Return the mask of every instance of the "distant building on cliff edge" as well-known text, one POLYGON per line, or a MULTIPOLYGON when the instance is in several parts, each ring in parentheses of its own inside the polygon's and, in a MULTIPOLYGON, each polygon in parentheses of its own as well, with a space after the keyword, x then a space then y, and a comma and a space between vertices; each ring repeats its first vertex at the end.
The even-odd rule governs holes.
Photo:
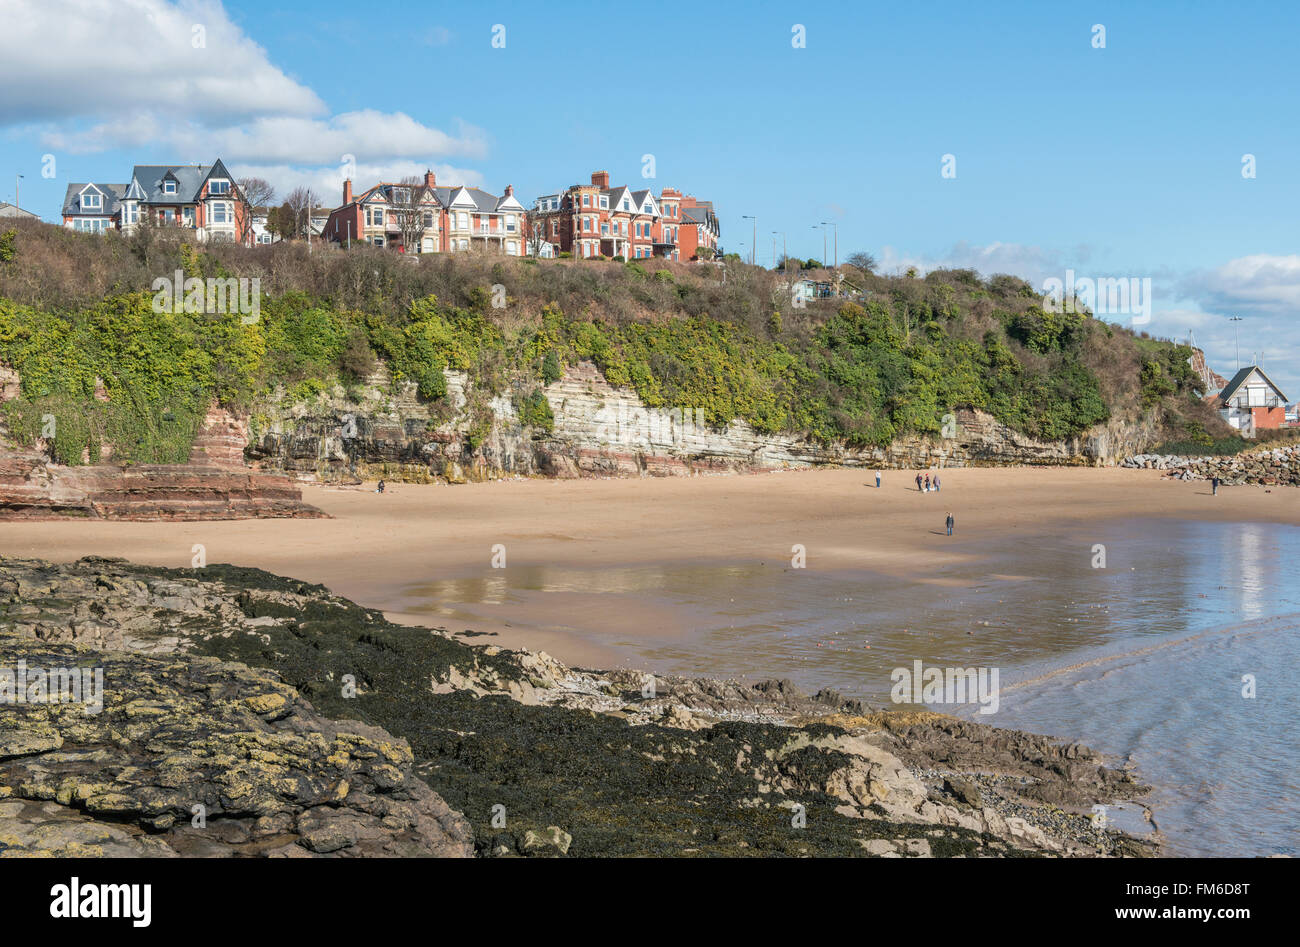
POLYGON ((1215 397, 1214 403, 1224 421, 1240 432, 1243 437, 1253 437, 1258 429, 1281 428, 1287 424, 1286 411, 1287 398, 1258 365, 1241 368, 1215 397))
POLYGON ((525 208, 514 196, 513 186, 508 186, 500 197, 472 186, 437 186, 435 173, 427 170, 422 179, 397 183, 380 182, 354 195, 351 179, 343 183, 343 203, 329 215, 322 238, 346 245, 359 241, 408 253, 439 253, 484 248, 515 257, 525 254, 527 216, 525 208))
POLYGON ((62 211, 63 225, 70 229, 89 232, 102 232, 113 229, 128 233, 147 220, 162 226, 182 227, 194 231, 199 241, 253 243, 252 209, 243 196, 237 183, 218 158, 212 165, 135 165, 130 183, 76 182, 68 185, 62 211))
POLYGON ((664 188, 657 199, 650 189, 634 190, 627 186, 611 186, 609 172, 593 171, 590 184, 575 184, 560 192, 538 197, 531 212, 530 247, 541 257, 564 251, 576 257, 620 257, 629 260, 659 257, 676 260, 709 259, 716 253, 721 230, 711 202, 698 200, 673 188, 664 188))

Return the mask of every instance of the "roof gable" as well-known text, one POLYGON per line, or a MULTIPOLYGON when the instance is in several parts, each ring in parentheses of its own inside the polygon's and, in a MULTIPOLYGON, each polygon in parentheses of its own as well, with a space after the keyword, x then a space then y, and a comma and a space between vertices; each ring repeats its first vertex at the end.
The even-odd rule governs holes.
POLYGON ((1219 394, 1219 400, 1225 403, 1231 399, 1240 388, 1244 386, 1257 375, 1259 380, 1273 390, 1281 401, 1287 401, 1286 397, 1281 390, 1264 372, 1259 366, 1252 365, 1239 370, 1219 394))

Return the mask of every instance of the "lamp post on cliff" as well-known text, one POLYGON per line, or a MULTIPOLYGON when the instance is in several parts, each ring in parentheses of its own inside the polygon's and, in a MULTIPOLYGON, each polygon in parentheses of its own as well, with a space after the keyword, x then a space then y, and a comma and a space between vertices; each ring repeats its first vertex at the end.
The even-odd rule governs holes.
POLYGON ((813 225, 812 229, 822 229, 823 233, 823 254, 820 262, 824 268, 825 265, 827 252, 827 236, 825 232, 825 221, 817 225, 813 225))
MULTIPOLYGON (((838 229, 837 222, 832 221, 830 222, 820 222, 823 227, 828 225, 834 227, 834 269, 838 271, 838 229)), ((823 264, 825 262, 823 258, 823 264)))
MULTIPOLYGON (((1236 370, 1240 369, 1239 333, 1239 326, 1234 326, 1235 334, 1236 362, 1236 370)), ((1243 321, 1242 317, 1233 316, 1235 317, 1230 317, 1229 321, 1236 323, 1243 321)))
POLYGON ((20 180, 24 178, 25 176, 21 174, 16 174, 15 185, 15 209, 20 211, 20 180))
POLYGON ((751 248, 751 265, 754 265, 755 261, 756 245, 756 217, 751 215, 742 215, 742 219, 750 219, 753 223, 753 230, 751 248))

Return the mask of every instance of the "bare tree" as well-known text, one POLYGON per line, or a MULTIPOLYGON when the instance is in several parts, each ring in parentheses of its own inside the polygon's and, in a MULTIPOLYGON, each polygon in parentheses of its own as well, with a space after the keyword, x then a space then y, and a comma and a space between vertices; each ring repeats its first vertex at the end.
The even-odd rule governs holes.
POLYGON ((534 220, 527 244, 528 253, 534 257, 540 257, 543 249, 548 242, 546 238, 546 218, 539 220, 534 220))
POLYGON ((426 215, 434 214, 434 206, 429 200, 430 194, 421 177, 411 176, 404 179, 392 188, 389 202, 406 252, 413 253, 420 251, 423 236, 431 221, 426 224, 426 215))
POLYGON ((300 186, 291 191, 286 198, 285 203, 291 210, 293 214, 295 236, 303 236, 310 227, 311 223, 310 215, 313 208, 320 206, 320 199, 310 187, 300 186))
POLYGON ((252 230, 254 213, 259 206, 269 210, 275 198, 274 187, 264 179, 256 177, 241 178, 237 183, 239 190, 248 207, 248 212, 237 218, 239 223, 239 241, 242 245, 247 243, 252 230))
POLYGON ((876 259, 869 253, 860 251, 849 255, 846 262, 866 273, 874 273, 877 265, 876 259))

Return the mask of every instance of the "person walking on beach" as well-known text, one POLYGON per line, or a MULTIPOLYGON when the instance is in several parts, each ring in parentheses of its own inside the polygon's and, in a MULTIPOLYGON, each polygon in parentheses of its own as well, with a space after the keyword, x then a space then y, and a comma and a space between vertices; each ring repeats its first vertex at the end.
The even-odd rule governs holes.
POLYGON ((1212 478, 1211 482, 1212 486, 1212 495, 1217 496, 1217 492, 1218 488, 1220 482, 1218 476, 1212 478))
POLYGON ((385 492, 385 488, 386 486, 384 480, 378 480, 377 493, 382 494, 385 492))
POLYGON ((915 477, 918 492, 922 492, 922 476, 919 472, 915 477))
POLYGON ((946 529, 948 537, 953 535, 954 519, 950 511, 946 517, 946 529))
POLYGON ((878 469, 875 474, 876 486, 878 490, 881 486, 881 473, 878 469))
POLYGON ((940 488, 940 479, 938 474, 936 472, 933 482, 934 491, 938 492, 940 488))
POLYGON ((927 473, 924 480, 924 492, 930 492, 931 488, 930 477, 927 473))

